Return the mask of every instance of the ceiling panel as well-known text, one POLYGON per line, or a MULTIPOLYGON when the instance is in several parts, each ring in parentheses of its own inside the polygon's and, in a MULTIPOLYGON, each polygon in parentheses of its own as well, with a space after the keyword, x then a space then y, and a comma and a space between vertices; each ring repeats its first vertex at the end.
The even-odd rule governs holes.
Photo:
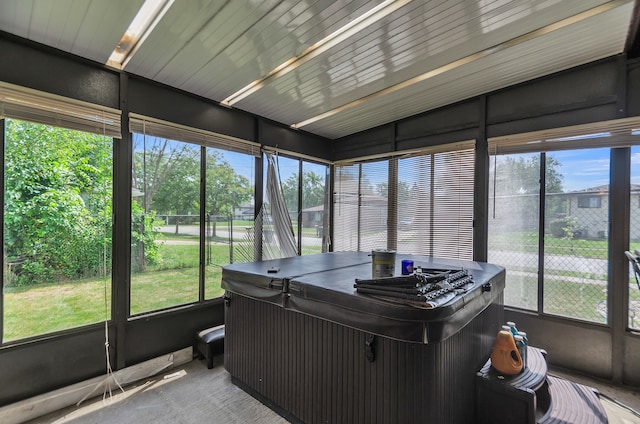
MULTIPOLYGON (((102 63, 106 62, 129 26, 144 0, 116 1, 91 0, 89 8, 82 16, 75 17, 66 25, 80 23, 76 32, 70 52, 102 63)), ((87 2, 82 0, 74 0, 72 7, 73 8, 87 2)), ((58 0, 52 3, 58 4, 58 0)))
MULTIPOLYGON (((333 139, 431 109, 623 51, 633 8, 634 0, 414 0, 285 74, 264 80, 260 89, 232 106, 286 124, 293 124, 363 99, 362 103, 302 128, 333 139), (601 5, 617 8, 526 42, 513 43, 509 41, 601 5), (484 52, 470 62, 391 94, 375 97, 381 90, 478 53, 484 52)), ((126 71, 220 102, 254 81, 259 80, 284 62, 299 55, 323 38, 382 4, 381 0, 176 0, 126 66, 126 71)), ((63 50, 104 64, 144 0, 0 0, 0 30, 63 50)))
POLYGON ((118 0, 114 1, 94 0, 58 0, 54 1, 40 0, 1 0, 0 5, 0 29, 30 40, 57 48, 101 63, 105 63, 125 31, 141 5, 143 0, 118 0))
MULTIPOLYGON (((175 2, 135 54, 128 64, 126 71, 152 79, 162 79, 166 84, 175 85, 179 75, 174 75, 166 70, 167 66, 173 63, 181 65, 180 75, 185 78, 194 73, 188 69, 193 67, 197 70, 199 65, 189 58, 183 50, 197 39, 201 39, 208 27, 216 24, 212 21, 220 11, 224 3, 217 0, 199 0, 201 1, 175 2)), ((190 53, 201 61, 205 61, 204 51, 190 53)), ((206 52, 210 54, 215 52, 206 52)))
POLYGON ((309 62, 240 102, 236 106, 281 122, 298 122, 374 93, 390 85, 396 84, 474 53, 514 38, 538 28, 583 11, 589 6, 593 6, 604 2, 565 1, 561 3, 544 1, 530 2, 525 14, 520 6, 523 2, 488 2, 484 9, 479 4, 463 0, 456 2, 413 2, 363 31, 313 61, 309 62), (506 23, 495 18, 500 13, 507 15, 506 23), (503 7, 495 7, 495 3, 502 3, 503 7), (539 12, 531 17, 534 11, 539 12))
POLYGON ((298 55, 311 44, 321 39, 353 18, 374 7, 379 2, 351 1, 343 0, 334 2, 323 0, 315 2, 295 2, 306 7, 294 7, 293 12, 290 8, 295 5, 291 2, 282 2, 236 40, 226 48, 225 52, 214 59, 193 78, 191 87, 184 87, 188 89, 204 88, 203 95, 220 100, 224 99, 253 81, 258 79, 292 57, 298 55), (205 80, 207 84, 198 84, 199 77, 205 80), (213 74, 215 79, 209 80, 213 74))
POLYGON ((0 2, 0 28, 4 31, 11 33, 24 38, 29 38, 29 23, 31 14, 33 7, 34 0, 13 0, 13 1, 0 2))
POLYGON ((612 55, 620 52, 624 44, 632 4, 628 4, 588 20, 537 38, 514 47, 494 53, 463 66, 410 87, 368 102, 307 126, 303 129, 333 138, 374 127, 373 122, 389 122, 511 85, 612 55), (610 29, 604 32, 593 31, 594 27, 610 29))

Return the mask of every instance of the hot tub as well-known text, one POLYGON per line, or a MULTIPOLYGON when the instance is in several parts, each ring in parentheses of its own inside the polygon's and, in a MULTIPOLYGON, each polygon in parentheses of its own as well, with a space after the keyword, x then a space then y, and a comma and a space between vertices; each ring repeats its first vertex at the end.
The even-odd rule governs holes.
POLYGON ((371 256, 361 252, 338 252, 243 264, 233 264, 223 268, 222 284, 225 291, 225 367, 235 383, 293 422, 312 423, 473 423, 475 374, 488 357, 496 334, 503 322, 504 269, 493 264, 409 255, 396 255, 396 275, 400 275, 400 260, 411 259, 421 268, 464 269, 473 277, 470 283, 427 307, 357 292, 354 286, 356 278, 371 278, 371 256))

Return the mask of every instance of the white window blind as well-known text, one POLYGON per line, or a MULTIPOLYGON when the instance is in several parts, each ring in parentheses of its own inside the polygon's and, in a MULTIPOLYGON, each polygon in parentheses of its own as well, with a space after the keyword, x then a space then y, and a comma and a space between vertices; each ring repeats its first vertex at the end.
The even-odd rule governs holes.
POLYGON ((474 190, 474 141, 442 146, 434 151, 406 158, 398 159, 398 238, 397 249, 399 253, 417 254, 469 260, 473 258, 473 212, 474 190), (455 150, 443 151, 442 147, 447 147, 455 150))
POLYGON ((129 128, 131 132, 149 135, 168 139, 181 141, 205 146, 243 153, 258 157, 261 155, 259 143, 249 141, 196 128, 181 125, 132 113, 130 113, 129 128))
POLYGON ((333 235, 334 233, 333 247, 334 251, 358 251, 360 231, 359 230, 359 214, 360 202, 359 200, 360 164, 352 164, 354 165, 339 166, 335 168, 335 178, 334 209, 333 207, 334 220, 333 235))
POLYGON ((552 151, 563 150, 608 147, 625 147, 640 144, 640 117, 627 118, 551 129, 491 138, 488 140, 489 154, 493 155, 552 151))
POLYGON ((387 241, 388 215, 388 161, 376 161, 357 164, 346 165, 336 167, 335 174, 336 178, 334 200, 334 251, 366 251, 374 249, 388 249, 387 241))
POLYGON ((388 191, 389 161, 376 161, 361 164, 360 191, 360 209, 359 236, 360 234, 359 247, 359 251, 368 251, 374 249, 385 249, 391 247, 387 245, 388 209, 388 191))
POLYGON ((19 86, 0 81, 0 118, 10 118, 22 120, 109 136, 115 138, 121 138, 121 110, 114 109, 19 86))
POLYGON ((392 248, 401 253, 430 255, 449 258, 472 259, 475 140, 437 146, 409 152, 397 152, 394 157, 383 160, 336 164, 335 170, 334 217, 334 250, 356 250, 365 251, 375 248, 392 248), (391 161, 397 161, 397 199, 389 206, 389 170, 391 161), (397 225, 397 242, 394 246, 389 244, 387 227, 397 225), (398 218, 396 222, 389 222, 387 213, 398 218))

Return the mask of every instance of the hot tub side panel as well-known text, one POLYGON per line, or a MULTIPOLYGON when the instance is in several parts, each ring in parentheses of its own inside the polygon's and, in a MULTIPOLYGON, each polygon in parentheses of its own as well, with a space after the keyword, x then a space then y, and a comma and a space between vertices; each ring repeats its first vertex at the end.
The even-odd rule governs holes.
POLYGON ((225 367, 235 380, 281 410, 306 423, 360 423, 364 424, 393 423, 474 423, 475 373, 488 358, 497 330, 503 322, 503 295, 499 295, 494 302, 456 334, 442 342, 430 344, 409 343, 376 336, 374 345, 375 359, 372 363, 366 357, 366 341, 369 334, 345 326, 232 293, 225 311, 225 367))

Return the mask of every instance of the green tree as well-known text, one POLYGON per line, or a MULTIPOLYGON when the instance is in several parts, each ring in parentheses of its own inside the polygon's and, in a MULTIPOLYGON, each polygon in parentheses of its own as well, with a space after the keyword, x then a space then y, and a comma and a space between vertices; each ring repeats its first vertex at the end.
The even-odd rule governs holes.
POLYGON ((287 209, 291 212, 297 213, 298 205, 299 183, 299 173, 292 173, 287 179, 281 182, 282 194, 284 198, 287 209))
POLYGON ((302 177, 302 209, 323 205, 325 200, 325 177, 319 175, 312 171, 304 171, 302 177))
MULTIPOLYGON (((241 175, 236 173, 232 166, 227 162, 219 151, 212 149, 207 149, 206 174, 206 207, 209 215, 215 217, 223 215, 228 216, 233 214, 233 210, 251 199, 252 192, 253 188, 248 179, 241 175)), ((216 221, 214 217, 213 236, 216 236, 216 221)))
POLYGON ((15 273, 7 276, 13 283, 23 285, 99 275, 102 271, 104 262, 109 260, 111 241, 111 189, 112 181, 111 140, 102 136, 16 120, 6 120, 5 161, 5 261, 20 264, 15 273))
MULTIPOLYGON (((408 183, 404 181, 399 181, 397 185, 398 197, 398 204, 402 205, 409 201, 411 197, 411 190, 408 183)), ((388 196, 388 182, 381 182, 376 185, 376 193, 381 196, 386 197, 388 196)))
POLYGON ((199 156, 199 147, 187 143, 179 142, 164 138, 134 134, 134 152, 132 174, 132 188, 141 192, 141 195, 135 198, 136 205, 132 205, 133 220, 132 225, 132 270, 144 271, 148 263, 159 263, 161 259, 156 241, 157 233, 155 222, 155 217, 158 212, 172 213, 181 206, 176 204, 183 201, 182 187, 169 183, 179 193, 175 196, 179 199, 175 203, 166 190, 162 195, 159 204, 154 204, 156 195, 171 180, 171 176, 174 172, 178 175, 185 172, 185 169, 199 156), (170 212, 154 210, 157 206, 170 212))
POLYGON ((191 144, 160 138, 135 134, 134 139, 134 157, 132 175, 132 183, 133 187, 142 191, 142 206, 145 212, 149 212, 154 201, 154 197, 163 186, 171 174, 179 171, 175 169, 190 165, 199 155, 199 148, 191 144))
MULTIPOLYGON (((540 190, 540 155, 535 155, 530 157, 514 156, 505 156, 498 162, 496 172, 496 179, 499 183, 496 184, 496 194, 507 194, 511 193, 532 194, 538 194, 540 190)), ((545 177, 546 183, 545 188, 547 193, 562 193, 563 189, 562 175, 559 170, 560 164, 554 157, 547 155, 545 161, 546 168, 545 173, 545 177)))
MULTIPOLYGON (((325 194, 325 178, 312 171, 304 171, 302 175, 302 209, 322 205, 324 204, 325 194)), ((289 176, 282 184, 283 195, 286 203, 290 208, 297 210, 298 198, 298 188, 299 184, 298 173, 289 176)))
MULTIPOLYGON (((539 212, 540 179, 541 154, 524 156, 512 155, 498 157, 494 177, 489 181, 492 186, 490 193, 499 201, 509 205, 502 209, 509 210, 511 214, 523 217, 520 222, 530 223, 536 225, 539 212)), ((562 212, 566 206, 562 196, 556 196, 563 192, 563 179, 559 169, 561 164, 549 154, 545 160, 545 190, 547 195, 546 204, 547 214, 562 212)))
POLYGON ((182 155, 176 160, 174 165, 167 174, 163 182, 153 197, 153 202, 150 207, 157 213, 161 215, 175 215, 175 234, 179 234, 180 215, 192 214, 196 216, 199 216, 200 184, 200 164, 198 156, 194 155, 182 155))

